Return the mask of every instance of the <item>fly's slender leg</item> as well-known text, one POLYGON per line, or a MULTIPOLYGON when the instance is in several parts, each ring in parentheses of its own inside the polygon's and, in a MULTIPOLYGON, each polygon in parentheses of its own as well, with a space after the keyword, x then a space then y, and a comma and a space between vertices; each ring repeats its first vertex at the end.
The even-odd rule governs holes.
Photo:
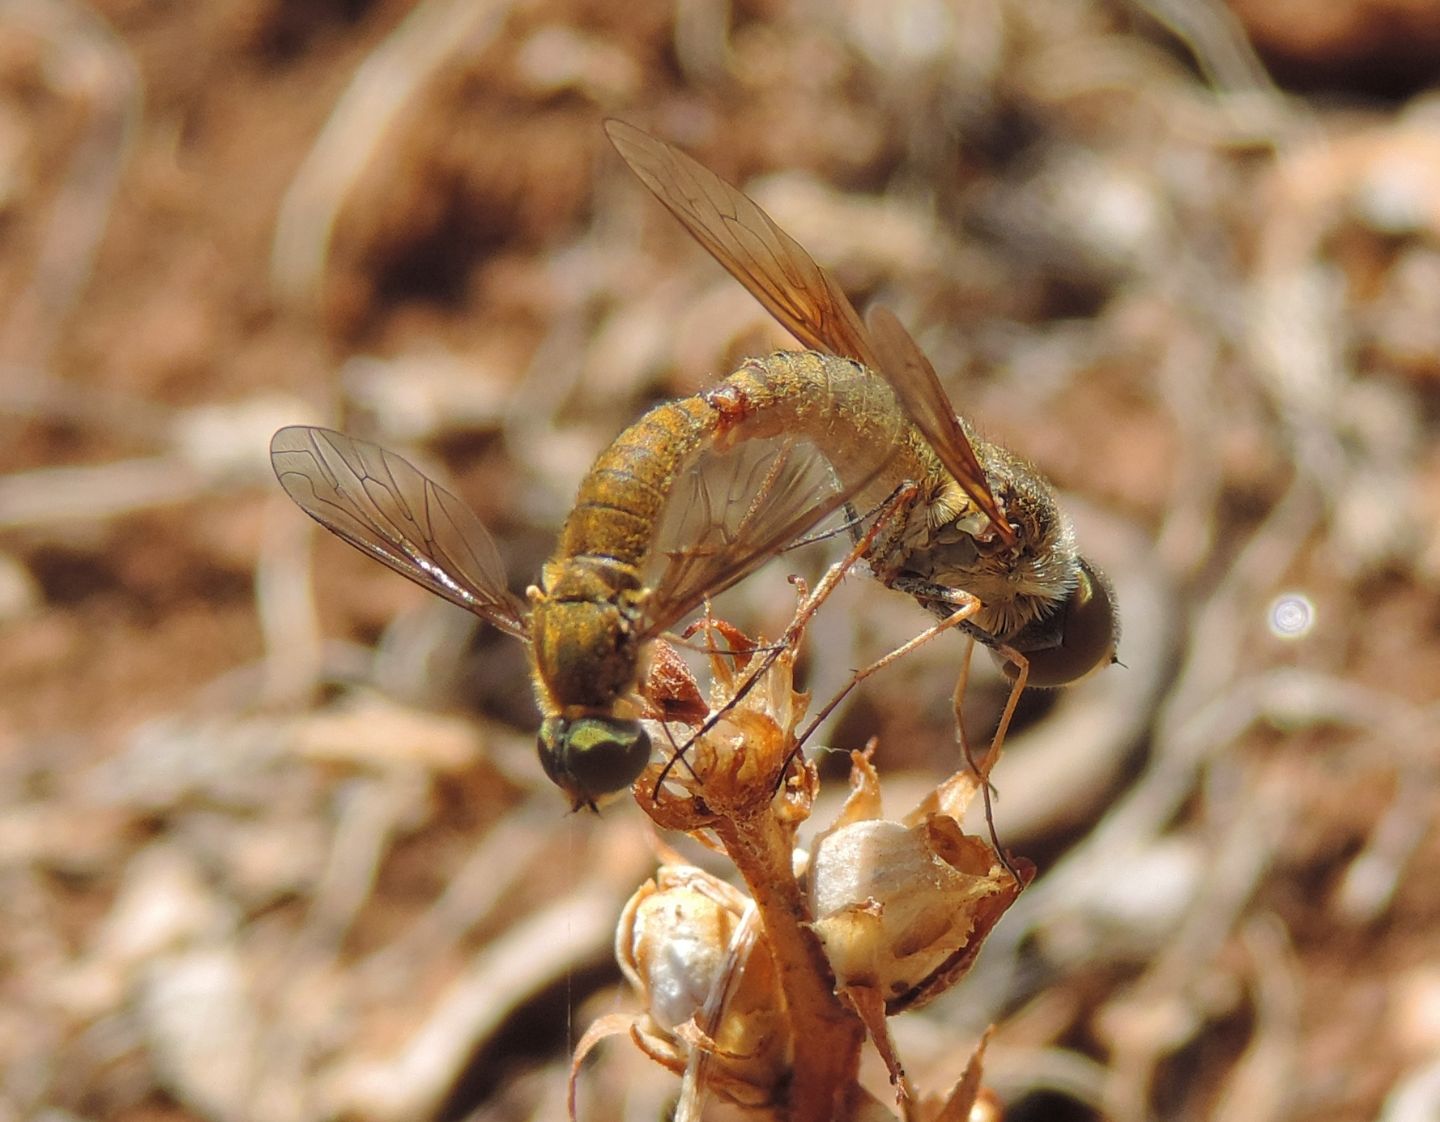
POLYGON ((695 741, 710 731, 723 716, 749 693, 784 650, 793 649, 814 614, 852 567, 866 555, 882 527, 909 507, 918 495, 918 489, 912 484, 902 484, 892 495, 861 539, 854 544, 845 558, 830 567, 813 592, 805 597, 780 642, 773 646, 745 678, 732 696, 706 720, 664 766, 656 780, 652 797, 658 799, 660 789, 675 764, 695 741))
POLYGON ((965 729, 962 713, 964 695, 967 689, 974 644, 967 644, 952 698, 957 738, 967 765, 979 778, 987 827, 993 848, 1017 883, 1023 883, 1019 873, 1010 862, 998 837, 994 820, 990 772, 1000 756, 1006 736, 1028 676, 1029 661, 1023 654, 1006 644, 998 643, 991 648, 1016 667, 1017 672, 998 723, 982 760, 977 760, 965 729))
POLYGON ((796 751, 800 751, 805 742, 846 696, 862 681, 902 658, 940 634, 958 626, 963 627, 966 622, 981 609, 981 605, 977 598, 968 597, 963 605, 946 617, 869 665, 853 673, 849 681, 815 716, 797 738, 796 751))

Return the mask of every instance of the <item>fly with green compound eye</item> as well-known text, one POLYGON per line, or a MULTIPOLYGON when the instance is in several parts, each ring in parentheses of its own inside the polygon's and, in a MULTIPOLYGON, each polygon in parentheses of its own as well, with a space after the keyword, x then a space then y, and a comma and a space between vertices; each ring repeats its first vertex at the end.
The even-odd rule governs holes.
MULTIPOLYGON (((651 759, 651 740, 639 718, 663 714, 637 693, 648 644, 711 596, 729 587, 846 502, 824 460, 795 438, 748 439, 726 415, 736 394, 750 401, 770 394, 768 383, 794 365, 787 357, 778 363, 748 362, 711 392, 657 406, 618 437, 585 476, 555 553, 524 599, 510 592, 495 541, 466 504, 394 452, 333 430, 308 426, 287 426, 271 438, 271 461, 279 482, 297 506, 333 533, 406 577, 527 644, 542 722, 537 745, 543 770, 579 810, 631 785, 651 759)), ((813 386, 860 379, 863 371, 844 360, 797 355, 813 386)), ((894 438, 887 423, 877 434, 882 449, 894 438)), ((797 395, 779 392, 792 407, 797 395)))
POLYGON ((896 493, 914 496, 881 526, 867 560, 878 577, 944 617, 963 611, 967 630, 1005 659, 1017 684, 1062 685, 1113 659, 1118 629, 1108 582, 1076 552, 1073 531, 1039 473, 997 445, 977 439, 953 411, 927 359, 894 317, 878 308, 864 324, 836 282, 746 196, 682 153, 633 127, 611 120, 606 132, 633 171, 706 247, 808 350, 749 359, 711 390, 654 408, 614 440, 583 480, 555 552, 524 600, 509 591, 495 542, 466 505, 395 453, 332 430, 299 425, 280 430, 271 441, 271 462, 282 486, 302 510, 343 539, 415 582, 527 643, 542 723, 537 744, 543 769, 579 809, 630 785, 650 761, 651 739, 639 721, 646 707, 636 693, 649 642, 840 508, 881 510, 896 493))

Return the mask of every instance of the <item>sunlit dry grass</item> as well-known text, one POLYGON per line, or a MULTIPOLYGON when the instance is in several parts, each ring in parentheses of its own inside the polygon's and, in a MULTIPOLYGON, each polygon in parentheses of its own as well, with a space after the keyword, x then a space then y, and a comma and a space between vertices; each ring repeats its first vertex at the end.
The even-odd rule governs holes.
MULTIPOLYGON (((502 543, 509 572, 532 577, 592 457, 656 398, 693 392, 781 340, 750 299, 676 232, 605 149, 599 119, 618 114, 675 141, 748 190, 858 297, 883 299, 913 329, 966 413, 1074 492, 1082 536, 1120 590, 1124 664, 1061 696, 1031 699, 993 777, 1001 842, 1039 867, 962 983, 885 1023, 917 1093, 945 1093, 990 1025, 984 1078, 1017 1118, 1399 1119, 1431 1112, 1440 977, 1433 964, 1435 766, 1440 480, 1434 437, 1440 282, 1433 96, 1403 88, 1388 103, 1280 92, 1220 6, 1019 2, 640 7, 409 5, 142 5, 31 0, 0 11, 0 293, 3 767, 0 1108, 7 1117, 562 1118, 574 1045, 602 1018, 654 1016, 621 981, 611 944, 626 901, 663 866, 711 860, 667 852, 633 805, 570 818, 536 766, 524 658, 308 528, 272 483, 264 447, 281 423, 339 421, 449 477, 502 543), (425 23, 451 29, 404 49, 425 23)), ((841 750, 880 736, 873 761, 888 804, 913 807, 960 763, 950 721, 959 639, 945 635, 867 682, 813 740, 841 750)), ((899 595, 851 580, 811 622, 797 673, 818 699, 929 622, 899 595)), ((686 1079, 613 1039, 581 1073, 581 1117, 659 1116, 686 1079)), ((718 611, 753 633, 782 634, 795 603, 783 575, 819 565, 792 555, 735 590, 718 611)), ((834 823, 849 755, 823 753, 813 823, 834 823)), ((976 670, 964 711, 982 742, 1005 684, 976 670)), ((859 1080, 893 1113, 875 1034, 861 1035, 859 1080)))

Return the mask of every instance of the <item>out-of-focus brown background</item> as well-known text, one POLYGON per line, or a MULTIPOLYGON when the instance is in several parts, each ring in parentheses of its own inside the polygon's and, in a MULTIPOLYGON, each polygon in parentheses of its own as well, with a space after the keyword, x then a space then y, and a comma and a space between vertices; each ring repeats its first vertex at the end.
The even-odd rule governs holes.
MULTIPOLYGON (((632 807, 572 818, 536 766, 523 650, 311 528, 273 484, 264 447, 281 423, 332 423, 405 452, 463 493, 498 538, 518 590, 535 574, 588 460, 650 403, 712 383, 736 356, 783 342, 751 300, 683 236, 603 142, 600 120, 618 114, 682 145, 753 194, 857 296, 894 306, 934 358, 959 407, 1073 493, 1084 545, 1115 576, 1126 615, 1125 664, 1060 696, 1031 699, 998 781, 1001 836, 1042 868, 964 987, 893 1028, 914 1081, 940 1090, 992 1021, 989 1079, 1018 1119, 1416 1119, 1440 1117, 1440 883, 1435 878, 1440 659, 1440 97, 1440 6, 1425 0, 1172 2, 1059 0, 527 0, 6 0, 0 22, 0 1119, 559 1118, 569 1049, 594 1017, 630 1009, 608 949, 620 903, 654 868, 654 841, 632 807)), ((887 793, 898 803, 956 764, 948 703, 961 641, 949 635, 866 685, 824 739, 847 749, 876 734, 887 793)), ((818 695, 926 622, 905 598, 856 578, 818 619, 807 672, 818 695)), ((606 1045, 582 1082, 582 1117, 659 1117, 675 1083, 620 1040, 606 1045)), ((788 559, 740 589, 725 611, 773 634, 789 613, 788 559)), ((994 679, 976 681, 966 711, 981 729, 998 696, 994 679)))

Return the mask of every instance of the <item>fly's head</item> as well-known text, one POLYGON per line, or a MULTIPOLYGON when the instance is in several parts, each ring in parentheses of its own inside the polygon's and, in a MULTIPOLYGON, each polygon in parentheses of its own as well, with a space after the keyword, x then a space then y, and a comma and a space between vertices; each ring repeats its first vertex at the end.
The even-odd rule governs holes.
MULTIPOLYGON (((990 478, 1017 538, 1014 548, 996 550, 993 556, 1007 572, 1009 601, 1002 597, 986 603, 985 628, 1025 656, 1028 662, 1027 684, 1041 687, 1065 686, 1114 661, 1119 637, 1118 610, 1111 584, 1098 567, 1078 554, 1073 527, 1059 506, 1051 486, 1034 467, 1002 449, 987 449, 990 478)), ((1004 671, 1013 678, 1018 670, 1007 662, 1004 671)))
MULTIPOLYGON (((1119 616, 1112 585, 1100 569, 1084 558, 1076 558, 1075 580, 1063 599, 1049 611, 1036 617, 1009 640, 1010 645, 1026 657, 1028 663, 1027 684, 1040 687, 1058 687, 1067 685, 1119 660, 1116 654, 1120 633, 1119 616)), ((1003 668, 1008 677, 1015 678, 1019 670, 1007 661, 1003 668)))
POLYGON ((548 777, 570 797, 573 809, 595 808, 598 800, 627 788, 639 777, 650 760, 651 744, 649 735, 638 721, 605 714, 587 714, 572 718, 552 715, 543 721, 536 741, 541 765, 548 777))

